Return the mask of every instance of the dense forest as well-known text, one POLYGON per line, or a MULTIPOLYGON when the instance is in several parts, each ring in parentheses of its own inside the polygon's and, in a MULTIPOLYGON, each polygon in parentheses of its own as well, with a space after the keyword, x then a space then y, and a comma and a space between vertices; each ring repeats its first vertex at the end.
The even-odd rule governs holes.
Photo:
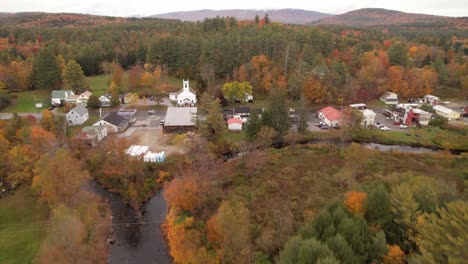
POLYGON ((37 58, 47 51, 52 52, 61 71, 69 60, 75 60, 87 76, 115 72, 116 66, 130 71, 130 88, 138 91, 140 87, 155 86, 162 72, 179 77, 195 79, 202 93, 206 88, 212 93, 216 92, 218 81, 248 81, 253 87, 255 93, 266 94, 275 86, 287 91, 290 99, 298 99, 303 92, 308 100, 315 103, 372 98, 383 91, 391 90, 399 93, 404 97, 416 97, 435 90, 451 91, 451 95, 462 96, 467 93, 468 85, 466 56, 468 52, 466 30, 443 30, 437 31, 352 28, 341 26, 298 26, 273 23, 267 17, 249 21, 238 21, 233 18, 214 18, 195 23, 172 20, 144 19, 124 19, 76 15, 23 14, 4 18, 0 30, 0 88, 10 92, 33 89, 61 87, 61 75, 57 71, 55 81, 41 83, 41 76, 46 75, 37 58))
MULTIPOLYGON (((160 80, 166 76, 195 79, 197 83, 200 115, 195 133, 173 135, 172 139, 181 145, 185 155, 173 155, 161 164, 150 164, 129 157, 124 151, 132 143, 110 136, 96 148, 90 148, 76 137, 68 135, 64 117, 45 110, 40 120, 14 114, 11 120, 0 122, 0 182, 14 195, 24 193, 39 206, 41 221, 33 216, 24 232, 41 231, 28 241, 16 240, 0 224, 0 244, 10 246, 1 257, 25 252, 25 262, 52 263, 105 263, 111 222, 107 205, 89 190, 87 183, 93 179, 107 189, 120 194, 122 199, 137 210, 161 186, 170 209, 163 225, 171 256, 175 263, 443 263, 464 263, 468 257, 466 249, 468 238, 468 159, 466 154, 452 155, 447 151, 458 148, 445 142, 447 137, 466 148, 466 130, 452 132, 432 127, 434 138, 424 140, 448 150, 424 154, 377 151, 351 142, 353 133, 376 133, 360 127, 361 116, 348 108, 343 110, 343 127, 328 133, 307 131, 304 103, 346 103, 374 98, 383 91, 392 90, 407 99, 434 92, 459 97, 468 96, 468 33, 462 30, 427 31, 357 28, 338 26, 304 26, 273 23, 267 16, 250 21, 238 21, 233 18, 214 18, 195 23, 170 20, 112 18, 64 14, 52 15, 39 13, 0 17, 0 103, 16 92, 69 88, 79 92, 87 88, 83 76, 109 74, 107 88, 118 99, 117 92, 132 91, 142 94, 168 92, 160 80), (245 129, 245 137, 238 141, 230 139, 219 102, 213 95, 233 101, 246 91, 267 98, 262 116, 252 115, 245 129), (289 100, 299 103, 296 130, 291 129, 289 100), (240 155, 229 158, 222 155, 234 152, 240 155), (128 86, 122 81, 124 73, 128 75, 128 86), (31 248, 24 250, 24 243, 30 242, 31 248)), ((7 217, 0 220, 14 227, 15 217, 7 217)), ((16 211, 0 207, 0 211, 10 215, 16 211)))

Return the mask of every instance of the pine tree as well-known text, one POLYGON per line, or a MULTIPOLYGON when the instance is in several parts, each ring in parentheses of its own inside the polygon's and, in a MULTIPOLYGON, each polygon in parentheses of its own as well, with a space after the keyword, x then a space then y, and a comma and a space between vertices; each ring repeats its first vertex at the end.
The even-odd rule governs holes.
POLYGON ((468 203, 462 200, 448 203, 446 207, 442 207, 436 210, 436 212, 431 214, 426 214, 419 229, 419 233, 416 240, 425 263, 465 263, 468 258, 467 242, 468 240, 468 203))
POLYGON ((269 14, 265 14, 264 19, 265 24, 270 24, 271 21, 268 15, 269 14))
POLYGON ((255 15, 255 23, 258 24, 259 24, 260 20, 258 15, 255 15))
POLYGON ((411 251, 416 249, 415 239, 416 233, 416 226, 418 214, 418 205, 408 185, 400 184, 392 190, 390 201, 391 203, 391 211, 394 218, 399 239, 399 244, 406 252, 411 251))
POLYGON ((391 66, 399 65, 405 67, 408 63, 408 57, 406 49, 404 48, 402 44, 398 43, 390 47, 387 52, 389 58, 389 62, 391 66))
POLYGON ((95 108, 99 108, 100 106, 100 102, 98 97, 94 95, 91 95, 88 100, 87 105, 88 107, 95 108))
POLYGON ((69 60, 65 68, 62 76, 65 83, 75 94, 80 94, 88 89, 89 87, 86 81, 85 76, 81 67, 75 60, 69 60))
POLYGON ((221 112, 220 104, 218 99, 214 100, 208 100, 204 99, 203 102, 204 108, 207 112, 206 120, 200 123, 200 131, 203 136, 209 141, 215 143, 219 143, 223 138, 227 131, 227 128, 221 112))
POLYGON ((267 110, 264 113, 262 117, 263 124, 272 128, 275 129, 279 136, 285 135, 291 126, 290 121, 289 115, 289 111, 287 106, 286 95, 280 90, 275 86, 272 90, 267 110))
POLYGON ((57 58, 49 48, 42 49, 34 60, 33 64, 32 75, 32 83, 34 88, 43 89, 56 89, 60 88, 62 80, 60 66, 58 62, 57 58))
POLYGON ((374 224, 379 225, 383 229, 389 225, 392 220, 392 216, 390 210, 390 196, 387 190, 383 184, 379 184, 369 192, 368 196, 364 205, 366 214, 366 218, 370 224, 374 224))

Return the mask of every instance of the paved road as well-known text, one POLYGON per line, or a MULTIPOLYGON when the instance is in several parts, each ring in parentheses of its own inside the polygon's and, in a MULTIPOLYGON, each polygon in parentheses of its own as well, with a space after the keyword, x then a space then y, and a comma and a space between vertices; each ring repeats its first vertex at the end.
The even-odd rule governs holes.
MULTIPOLYGON (((19 116, 32 116, 36 118, 37 119, 42 119, 42 113, 18 113, 19 116)), ((3 120, 8 120, 13 118, 13 113, 0 113, 0 119, 3 120)))

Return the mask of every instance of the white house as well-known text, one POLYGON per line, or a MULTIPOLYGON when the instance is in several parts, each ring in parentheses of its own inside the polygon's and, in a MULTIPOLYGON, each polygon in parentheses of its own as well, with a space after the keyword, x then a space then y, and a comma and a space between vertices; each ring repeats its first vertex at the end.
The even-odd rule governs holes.
POLYGON ((83 124, 89 117, 88 109, 87 109, 81 105, 78 105, 75 107, 66 114, 66 118, 68 122, 69 125, 72 126, 83 124))
POLYGON ((196 105, 197 104, 196 91, 189 86, 189 80, 183 80, 183 88, 178 92, 174 93, 170 93, 169 96, 170 100, 176 102, 178 106, 183 107, 192 107, 196 105))
POLYGON ((342 113, 338 110, 332 107, 328 106, 328 107, 322 109, 317 112, 318 116, 318 118, 331 127, 341 125, 342 120, 343 118, 342 113))
POLYGON ((92 95, 92 93, 88 91, 86 91, 82 93, 78 96, 76 103, 77 105, 81 105, 86 107, 90 96, 92 95))
POLYGON ((82 127, 82 131, 81 140, 85 141, 88 144, 94 147, 95 146, 106 137, 108 132, 106 126, 87 126, 83 128, 82 127))
POLYGON ((229 131, 242 131, 243 129, 243 124, 242 120, 241 120, 237 118, 232 118, 227 121, 229 131))
POLYGON ((106 94, 102 95, 98 98, 100 102, 101 107, 109 107, 111 104, 111 100, 110 95, 106 94))
POLYGON ((435 109, 436 114, 449 120, 453 120, 460 119, 460 113, 453 110, 444 106, 440 105, 435 105, 437 106, 433 106, 434 111, 435 109))
POLYGON ((363 116, 363 120, 361 121, 361 125, 364 126, 369 126, 375 123, 375 120, 376 114, 373 110, 367 109, 363 109, 365 110, 361 110, 361 112, 363 116))
POLYGON ((375 121, 376 113, 372 110, 368 109, 366 104, 362 103, 357 103, 359 104, 351 104, 350 107, 360 111, 362 114, 363 118, 361 122, 361 125, 367 127, 365 126, 373 125, 375 121))
MULTIPOLYGON (((63 104, 64 102, 68 102, 76 95, 70 90, 53 90, 51 96, 51 105, 55 106, 59 106, 63 104)), ((76 97, 75 99, 72 100, 76 100, 76 97)))
POLYGON ((382 94, 379 99, 381 99, 379 100, 386 103, 384 104, 398 104, 398 95, 396 93, 390 92, 386 92, 382 94))
POLYGON ((101 120, 92 125, 95 126, 106 126, 108 130, 108 132, 113 133, 121 132, 125 130, 128 127, 129 123, 128 119, 121 115, 120 114, 119 116, 117 112, 112 112, 109 114, 101 120))
POLYGON ((440 98, 436 96, 432 95, 425 95, 423 98, 423 102, 426 104, 434 105, 440 103, 440 98))
POLYGON ((183 132, 192 130, 196 129, 197 117, 197 107, 186 107, 182 108, 176 107, 168 107, 165 118, 164 126, 163 128, 164 132, 183 132))

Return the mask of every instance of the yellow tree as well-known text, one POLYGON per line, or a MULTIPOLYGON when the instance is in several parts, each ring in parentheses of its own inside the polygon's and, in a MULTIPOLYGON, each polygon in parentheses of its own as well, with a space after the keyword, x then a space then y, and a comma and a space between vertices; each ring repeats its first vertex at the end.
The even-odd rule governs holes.
POLYGON ((345 198, 344 203, 346 206, 349 212, 353 214, 363 215, 364 213, 364 209, 363 205, 367 195, 366 193, 357 191, 350 191, 345 194, 345 198))
POLYGON ((387 245, 388 251, 383 260, 383 264, 404 264, 405 262, 405 255, 404 253, 398 245, 387 245))
POLYGON ((331 95, 329 91, 327 86, 318 80, 314 79, 311 79, 303 83, 303 91, 306 98, 311 101, 315 103, 323 103, 328 101, 331 95))

